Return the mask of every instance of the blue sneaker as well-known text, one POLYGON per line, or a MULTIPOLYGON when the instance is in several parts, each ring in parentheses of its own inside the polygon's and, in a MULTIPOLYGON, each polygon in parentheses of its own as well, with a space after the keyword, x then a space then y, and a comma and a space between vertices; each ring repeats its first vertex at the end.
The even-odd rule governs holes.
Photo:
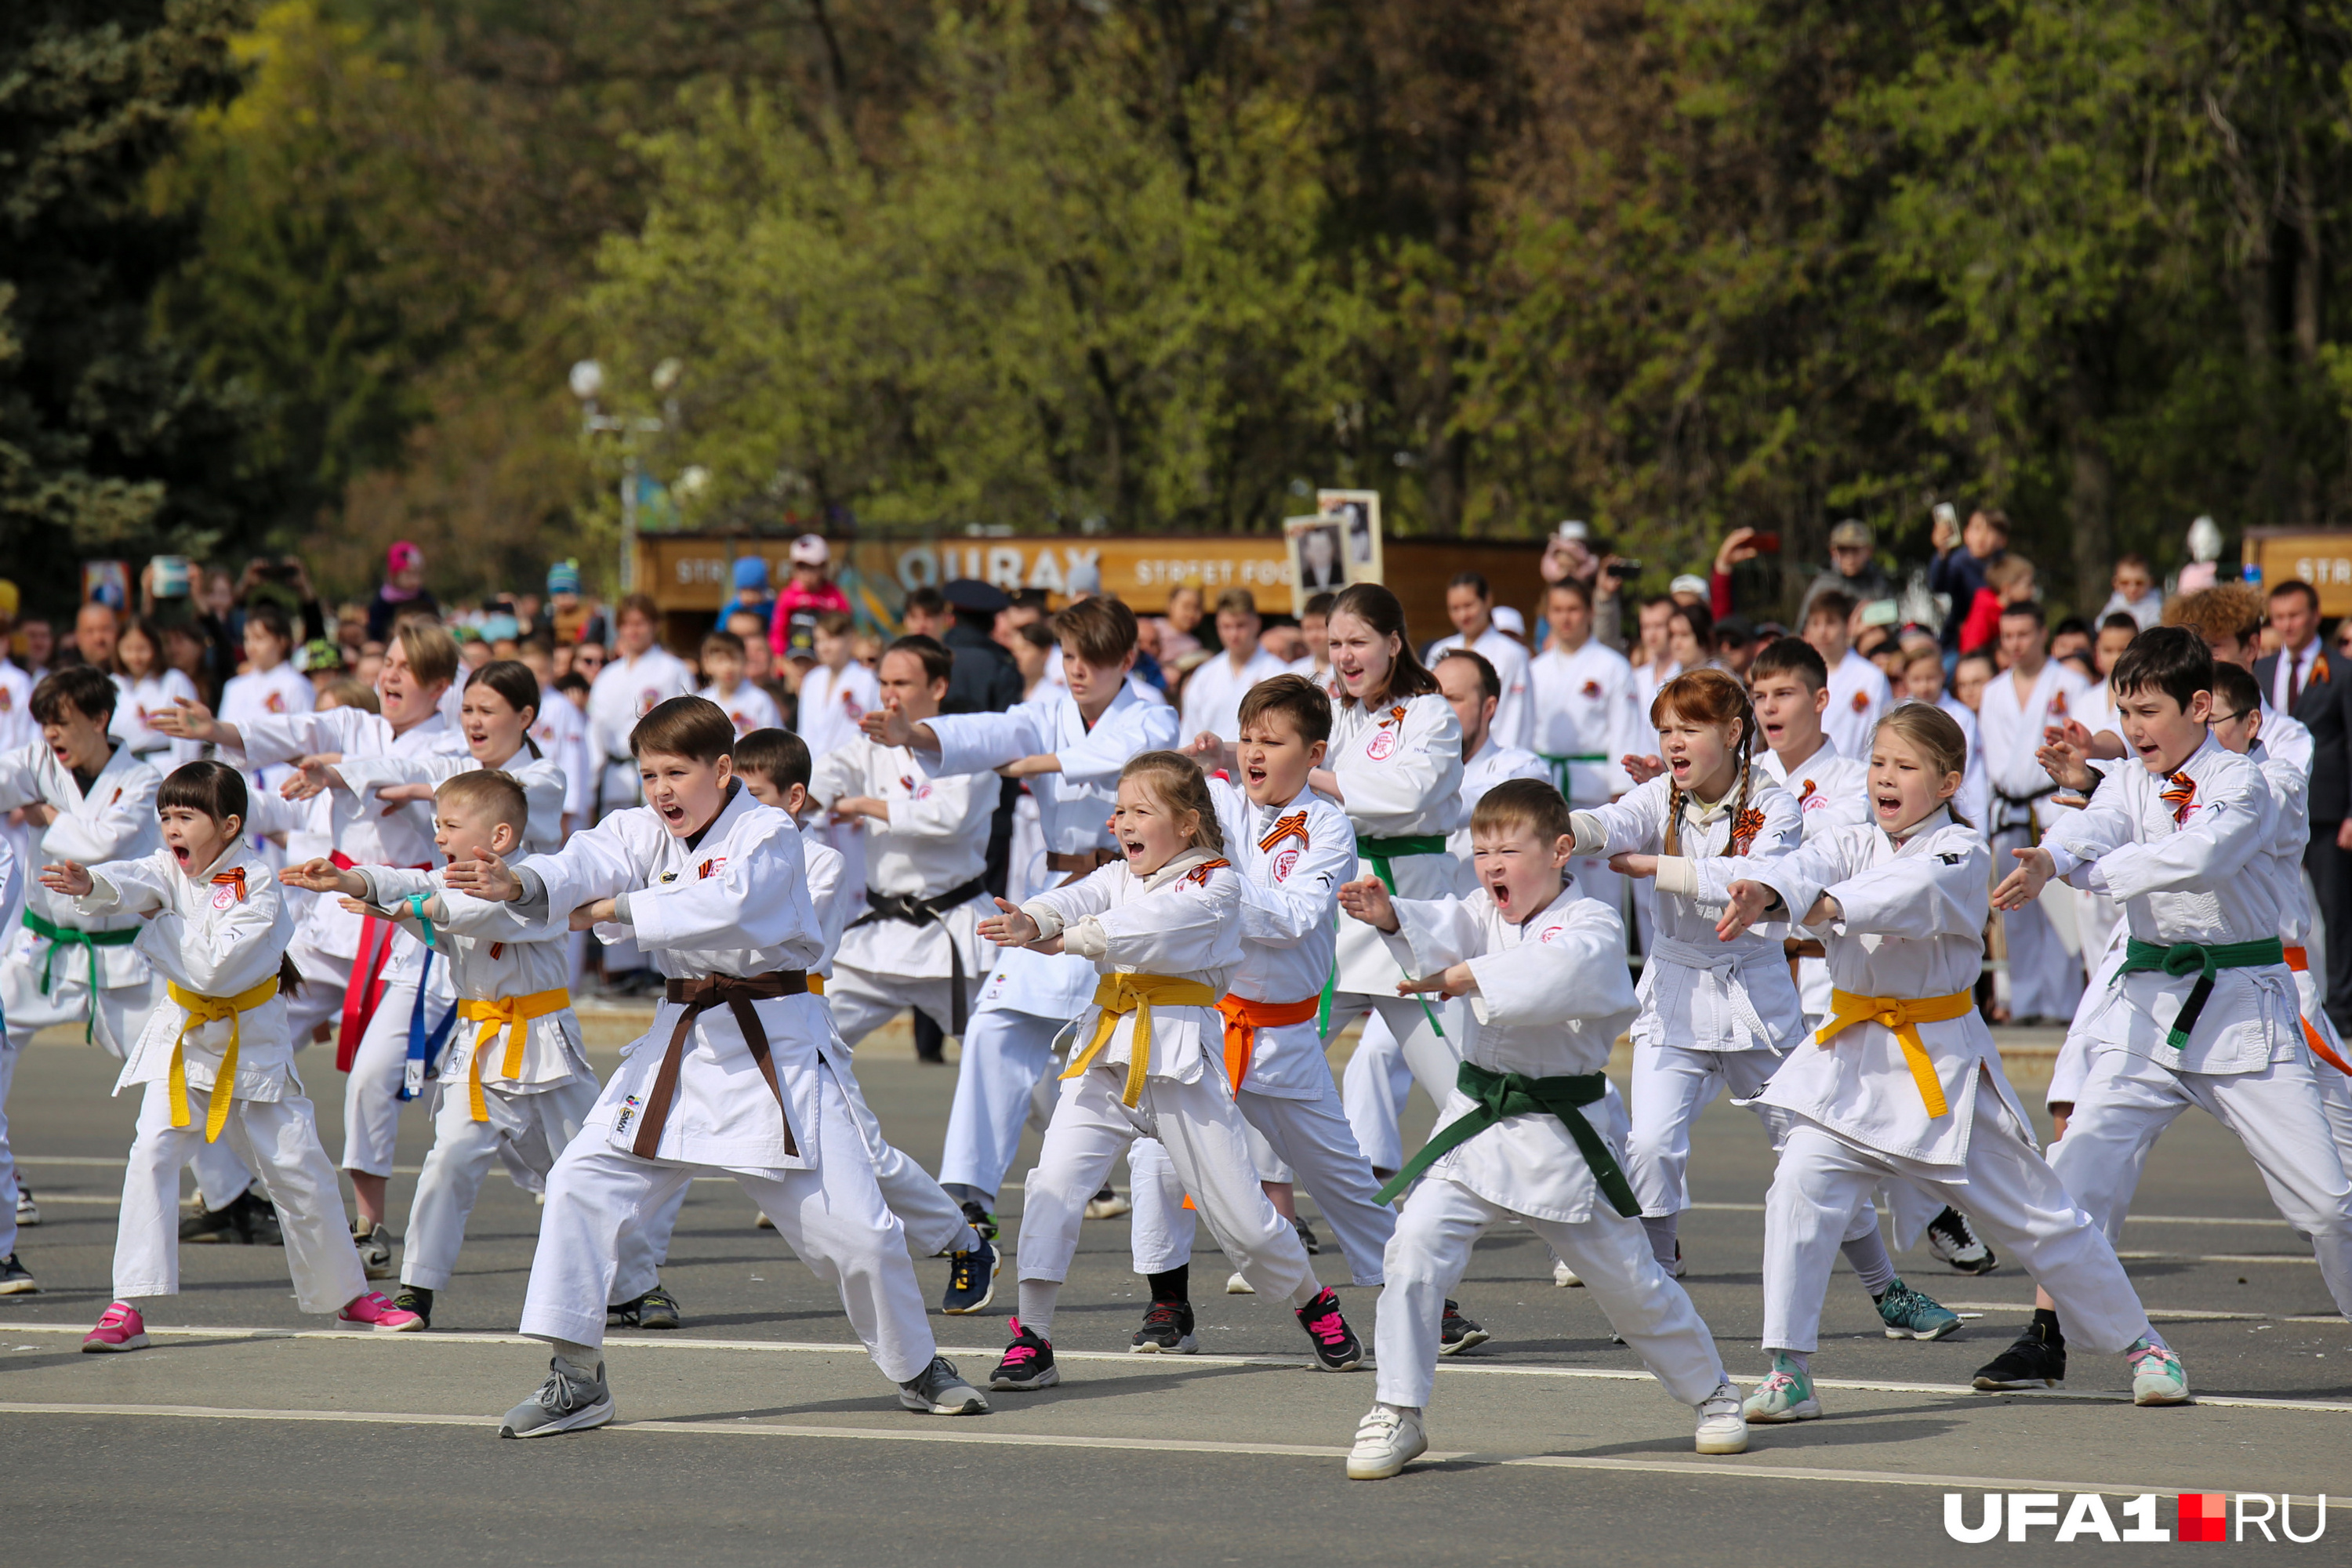
POLYGON ((1925 1294, 1911 1289, 1897 1276, 1875 1301, 1888 1338, 1935 1341, 1958 1331, 1962 1321, 1958 1315, 1925 1294))
POLYGON ((951 1253, 950 1279, 941 1302, 941 1311, 948 1315, 970 1315, 981 1312, 992 1301, 996 1278, 1002 1267, 1002 1255, 985 1237, 980 1237, 974 1250, 951 1253))

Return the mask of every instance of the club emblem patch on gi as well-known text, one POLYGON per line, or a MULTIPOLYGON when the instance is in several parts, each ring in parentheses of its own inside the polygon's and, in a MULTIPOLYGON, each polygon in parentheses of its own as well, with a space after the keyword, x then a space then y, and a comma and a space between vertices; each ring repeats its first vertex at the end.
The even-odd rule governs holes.
POLYGON ((658 689, 650 687, 642 689, 638 708, 638 716, 643 717, 662 700, 658 689))
POLYGON ((212 909, 215 910, 225 910, 233 907, 236 901, 236 891, 232 886, 220 886, 214 889, 210 901, 212 909))
POLYGON ((1539 944, 1552 944, 1563 932, 1565 927, 1556 924, 1546 927, 1536 938, 1539 944))
POLYGON ((616 1134, 626 1132, 630 1124, 636 1116, 641 1102, 636 1095, 625 1096, 622 1106, 615 1119, 614 1130, 616 1134))
POLYGON ((1862 690, 1856 690, 1851 700, 1851 705, 1853 711, 1858 714, 1867 711, 1869 705, 1868 694, 1862 690))
POLYGON ((1589 679, 1582 684, 1581 696, 1587 700, 1598 700, 1601 694, 1601 686, 1597 680, 1589 679))
POLYGON ((1273 877, 1277 882, 1285 881, 1297 864, 1301 851, 1296 848, 1286 848, 1273 861, 1273 877))
POLYGON ((265 710, 274 714, 282 714, 285 710, 284 700, 280 692, 273 690, 265 697, 265 710))
POLYGON ((723 868, 726 862, 726 857, 720 856, 703 861, 698 868, 698 879, 707 879, 723 868))
POLYGON ((2048 716, 2053 718, 2064 718, 2068 712, 2066 695, 2063 689, 2053 692, 2046 711, 2048 716))
POLYGON ((1385 761, 1395 751, 1396 740, 1395 732, 1383 727, 1372 735, 1367 745, 1366 753, 1371 760, 1385 761))
POLYGON ((9 712, 13 708, 13 693, 9 688, 0 684, 0 713, 9 712))

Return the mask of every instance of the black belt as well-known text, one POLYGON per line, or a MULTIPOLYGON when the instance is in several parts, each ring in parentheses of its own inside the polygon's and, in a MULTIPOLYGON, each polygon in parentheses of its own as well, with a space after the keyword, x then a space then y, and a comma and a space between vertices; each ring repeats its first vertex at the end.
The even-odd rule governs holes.
POLYGON ((756 976, 709 975, 691 979, 667 978, 665 990, 666 1000, 684 1005, 648 1094, 632 1152, 643 1158, 654 1159, 671 1105, 681 1065, 685 1040, 698 1015, 723 1005, 733 1014, 750 1052, 777 1101, 782 1115, 785 1154, 797 1159, 799 1153, 791 1123, 790 1110, 771 1058, 770 1043, 753 1004, 759 1000, 808 993, 805 971, 782 971, 756 976))
MULTIPOLYGON (((885 894, 867 888, 865 894, 869 910, 849 924, 850 931, 887 919, 918 926, 940 923, 944 931, 943 915, 986 891, 985 874, 932 898, 911 894, 885 894)), ((960 945, 949 931, 951 970, 950 1026, 947 1032, 961 1038, 968 1020, 966 980, 960 945)))
POLYGON ((1104 866, 1124 859, 1123 854, 1103 847, 1072 853, 1048 851, 1045 858, 1047 871, 1067 873, 1058 886, 1068 886, 1104 866))
POLYGON ((2054 782, 2045 787, 2027 795, 2013 795, 1994 786, 1991 791, 1997 802, 2005 807, 2027 807, 2024 822, 2012 824, 2006 820, 2006 811, 1999 814, 2002 819, 1994 825, 1993 831, 2000 832, 2013 826, 2024 826, 2038 843, 2038 833, 2034 828, 2031 806, 2036 802, 2058 794, 2060 786, 2054 782))

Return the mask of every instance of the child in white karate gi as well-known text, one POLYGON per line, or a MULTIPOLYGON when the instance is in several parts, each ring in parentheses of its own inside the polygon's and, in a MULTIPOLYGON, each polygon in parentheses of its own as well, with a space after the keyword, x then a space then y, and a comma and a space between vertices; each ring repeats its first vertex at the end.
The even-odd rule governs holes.
POLYGON ((761 805, 731 773, 732 724, 715 704, 688 696, 656 704, 632 733, 646 805, 616 812, 554 853, 509 868, 497 858, 452 865, 444 886, 475 897, 510 903, 517 931, 535 930, 569 910, 572 925, 633 934, 668 978, 652 1030, 631 1049, 552 1172, 520 1331, 553 1345, 549 1377, 538 1394, 507 1413, 501 1435, 525 1438, 603 1425, 614 1408, 599 1352, 623 1252, 622 1232, 659 1210, 698 1174, 730 1175, 769 1216, 795 1254, 840 1291, 853 1326, 908 1409, 939 1415, 982 1414, 987 1404, 936 1351, 898 1220, 887 1206, 837 1077, 819 1054, 833 1033, 823 1005, 808 990, 805 973, 824 951, 794 825, 783 813, 761 805))
MULTIPOLYGON (((971 1315, 984 1310, 992 1302, 1003 1259, 989 1239, 972 1226, 960 1205, 929 1173, 887 1140, 856 1079, 852 1051, 836 1032, 820 1053, 834 1073, 874 1162, 877 1183, 887 1204, 905 1227, 909 1252, 917 1259, 944 1255, 950 1259, 950 1279, 940 1308, 946 1315, 971 1315)), ((802 737, 777 728, 753 731, 736 741, 732 754, 736 773, 760 803, 785 812, 797 822, 810 807, 807 788, 813 763, 802 737)), ((847 913, 845 857, 822 839, 803 831, 802 841, 809 889, 824 943, 823 957, 810 971, 811 989, 824 997, 847 913)))
POLYGON ((1698 1410, 1697 1452, 1736 1454, 1748 1446, 1738 1391, 1726 1377, 1710 1332, 1682 1288, 1666 1274, 1636 1219, 1639 1205, 1619 1165, 1624 1129, 1603 1074, 1612 1040, 1636 1010, 1620 916, 1580 894, 1563 872, 1575 847, 1565 799, 1547 782, 1512 779, 1486 793, 1472 818, 1478 889, 1466 899, 1392 900, 1375 877, 1342 889, 1342 908, 1368 930, 1385 934, 1417 977, 1400 984, 1402 993, 1444 992, 1467 997, 1479 1023, 1433 1137, 1380 1195, 1390 1198, 1417 1179, 1389 1248, 1376 1332, 1378 1401, 1360 1424, 1347 1468, 1350 1479, 1386 1479, 1427 1448, 1423 1415, 1433 1389, 1444 1305, 1465 1269, 1475 1240, 1495 1225, 1516 1219, 1536 1231, 1582 1279, 1616 1330, 1674 1398, 1698 1410))
POLYGON ((142 858, 87 867, 69 859, 43 868, 41 884, 89 917, 145 916, 135 945, 166 980, 167 1000, 152 1013, 115 1087, 144 1086, 125 1176, 113 1269, 114 1300, 82 1343, 86 1352, 135 1351, 148 1343, 136 1299, 178 1293, 178 1172, 194 1142, 227 1139, 239 1158, 259 1175, 277 1210, 299 1308, 352 1326, 391 1332, 421 1328, 421 1321, 369 1290, 343 1211, 338 1180, 319 1140, 314 1113, 294 1072, 283 992, 300 983, 286 955, 293 927, 276 879, 242 838, 247 800, 243 777, 226 763, 203 760, 176 769, 157 795, 163 848, 142 858))
MULTIPOLYGON (((420 1173, 404 1246, 402 1285, 394 1303, 430 1324, 437 1293, 448 1289, 482 1181, 503 1152, 542 1179, 585 1121, 599 1093, 567 987, 569 921, 519 936, 502 909, 444 888, 445 873, 382 867, 341 868, 317 858, 283 875, 289 884, 352 899, 421 940, 453 973, 458 1021, 437 1064, 428 1064, 441 1084, 433 1143, 420 1173)), ((452 862, 516 855, 530 820, 530 803, 521 783, 504 772, 470 768, 441 784, 436 796, 436 844, 452 862)))
MULTIPOLYGON (((16 1257, 20 1191, 5 1110, 17 1058, 35 1033, 54 1024, 82 1023, 85 1038, 124 1058, 161 998, 161 983, 137 942, 142 922, 128 911, 96 919, 30 877, 29 867, 19 872, 22 914, 0 957, 0 1294, 34 1293, 36 1279, 16 1257)), ((118 689, 103 671, 79 665, 44 678, 29 702, 40 739, 0 753, 0 813, 21 807, 37 839, 34 863, 77 860, 86 864, 137 858, 158 846, 154 801, 162 776, 109 732, 118 689)), ((245 1184, 234 1179, 221 1188, 225 1203, 245 1184)), ((1 909, 16 910, 20 900, 13 895, 1 909)))
MULTIPOLYGON (((1065 681, 1003 712, 937 716, 917 722, 899 709, 869 710, 861 720, 866 736, 886 746, 908 748, 928 776, 939 779, 1002 773, 1024 781, 1037 806, 1048 876, 1066 885, 1118 858, 1108 827, 1120 771, 1134 756, 1175 744, 1178 720, 1172 708, 1147 700, 1128 679, 1136 658, 1137 621, 1130 608, 1099 595, 1076 603, 1055 616, 1065 681)), ((992 1205, 1016 1154, 1035 1091, 1052 1065, 1056 1039, 1086 1008, 1097 979, 1093 963, 1076 954, 1013 948, 997 953, 969 1018, 941 1159, 940 1181, 987 1237, 996 1237, 992 1205)))
POLYGON ((1920 1184, 1952 1203, 1965 1198, 1977 1223, 2060 1300, 2095 1347, 2128 1355, 2139 1404, 2175 1403, 2187 1397, 2178 1362, 2156 1333, 2106 1238, 2036 1151, 2026 1115, 1975 1005, 1990 852, 1980 832, 1953 817, 1948 804, 1966 776, 1965 737, 1941 710, 1907 703, 1883 718, 1875 732, 1868 786, 1874 822, 1817 834, 1792 854, 1736 865, 1710 860, 1694 867, 1705 896, 1727 904, 1718 929, 1727 942, 1777 903, 1825 942, 1834 988, 1829 1023, 1791 1056, 1761 1097, 1792 1120, 1767 1200, 1764 1343, 1772 1369, 1745 1404, 1752 1423, 1814 1419, 1822 1410, 1810 1376, 1823 1292, 1838 1246, 1875 1188, 1893 1177, 1920 1184))
MULTIPOLYGON (((2072 1115, 2051 1159, 2054 1170, 2111 1238, 2118 1236, 2147 1153, 2167 1125, 2190 1106, 2206 1108, 2245 1144, 2283 1215, 2313 1243, 2322 1276, 2341 1310, 2352 1315, 2352 1194, 2302 1028, 2294 978, 2284 963, 2279 889, 2260 867, 2276 838, 2277 804, 2257 762, 2227 750, 2211 734, 2213 665, 2203 637, 2184 626, 2145 631, 2118 659, 2110 679, 2125 736, 2140 763, 2110 770, 2085 807, 2017 856, 2018 866, 1993 893, 1997 907, 2020 908, 2055 877, 2123 902, 2129 934, 2119 978, 2085 1027, 2091 1048, 2072 1115)), ((1977 1376, 1979 1387, 2058 1382, 2064 1368, 2060 1321, 2044 1301, 2029 1333, 1977 1376)))
MULTIPOLYGON (((1228 858, 1238 870, 1244 959, 1218 1006, 1224 1018, 1223 1051, 1236 1105, 1252 1133, 1253 1163, 1270 1183, 1269 1163, 1314 1194, 1349 1262, 1352 1284, 1377 1287, 1396 1214, 1376 1199, 1379 1184, 1350 1129, 1316 1026, 1320 989, 1330 971, 1338 889, 1357 865, 1353 835, 1344 813, 1315 794, 1307 781, 1324 757, 1331 720, 1331 701, 1311 680, 1286 672, 1252 687, 1238 705, 1239 742, 1228 747, 1206 733, 1187 749, 1206 768, 1223 771, 1239 784, 1208 779, 1228 858)), ((1184 1190, 1165 1148, 1147 1138, 1129 1151, 1135 1188, 1131 1243, 1135 1270, 1148 1278, 1152 1300, 1130 1346, 1139 1352, 1192 1353, 1198 1346, 1188 1288, 1196 1211, 1184 1207, 1184 1190)))
MULTIPOLYGON (((1686 1180, 1691 1127, 1706 1106, 1726 1089, 1738 1104, 1753 1102, 1803 1029, 1800 1001, 1780 939, 1752 932, 1728 943, 1715 939, 1713 914, 1688 879, 1671 875, 1656 885, 1654 939, 1637 990, 1642 1008, 1633 1023, 1629 1175, 1660 1263, 1677 1278, 1683 1271, 1675 1228, 1690 1202, 1686 1180)), ((1702 668, 1676 676, 1663 685, 1650 710, 1667 770, 1612 804, 1570 814, 1578 855, 1606 854, 1622 875, 1651 877, 1662 858, 1678 871, 1698 858, 1770 855, 1796 847, 1802 836, 1796 799, 1751 764, 1759 728, 1744 686, 1721 670, 1702 668)))
MULTIPOLYGON (((929 776, 908 747, 861 736, 814 761, 808 793, 838 823, 859 823, 865 837, 865 910, 853 910, 844 931, 827 994, 833 1021, 850 1047, 911 1004, 947 1034, 962 1037, 975 992, 994 954, 973 932, 993 906, 983 883, 990 819, 1000 793, 994 779, 929 776)), ((945 647, 929 637, 907 637, 893 642, 881 657, 879 675, 884 704, 917 724, 935 715, 947 691, 952 658, 945 647)))
POLYGON ((1012 1321, 1013 1339, 992 1378, 992 1388, 1031 1391, 1060 1381, 1050 1342, 1055 1304, 1074 1253, 1086 1206, 1120 1152, 1139 1137, 1157 1137, 1220 1246, 1256 1291, 1289 1300, 1324 1371, 1346 1371, 1360 1363, 1362 1351, 1330 1290, 1320 1286, 1297 1232, 1274 1208, 1260 1184, 1224 1060, 1223 998, 1243 962, 1242 879, 1227 858, 1214 802, 1196 764, 1178 752, 1156 752, 1134 759, 1121 772, 1113 829, 1127 859, 1038 896, 982 923, 982 935, 1005 945, 1038 944, 1093 959, 1100 977, 1085 1015, 1038 1163, 1027 1183, 1018 1255, 1020 1312, 1012 1321))

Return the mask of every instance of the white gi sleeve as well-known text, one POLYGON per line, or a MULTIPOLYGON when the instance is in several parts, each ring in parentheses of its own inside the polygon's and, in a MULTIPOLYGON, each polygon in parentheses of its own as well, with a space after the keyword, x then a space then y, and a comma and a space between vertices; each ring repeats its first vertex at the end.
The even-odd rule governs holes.
POLYGON ((142 931, 136 945, 168 979, 200 995, 233 997, 276 973, 284 953, 283 944, 273 940, 281 893, 274 879, 258 867, 250 868, 246 898, 211 920, 192 922, 169 907, 154 916, 142 931))
POLYGON ((2074 879, 2078 887, 2121 901, 2150 893, 2199 890, 2236 874, 2268 843, 2275 809, 2258 769, 2249 767, 2210 797, 2196 800, 2179 830, 2158 840, 2123 844, 2103 854, 2074 879))
POLYGON ((75 899, 76 908, 86 916, 104 918, 124 913, 139 913, 173 907, 174 891, 169 879, 183 877, 174 858, 166 850, 136 858, 87 866, 92 883, 91 891, 75 899))
POLYGON ((1075 882, 1041 890, 1022 905, 1020 910, 1038 924, 1041 941, 1049 941, 1064 932, 1068 925, 1111 907, 1112 892, 1119 879, 1131 874, 1122 862, 1103 865, 1075 882))
POLYGON ((371 757, 386 750, 391 737, 390 726, 382 718, 358 708, 342 708, 322 711, 257 716, 236 726, 242 742, 242 755, 252 764, 290 763, 306 755, 331 752, 354 757, 371 757))
POLYGON ((1871 934, 1919 941, 1946 936, 1974 936, 1983 930, 1989 909, 1990 849, 1979 837, 1938 836, 1938 844, 1919 854, 1899 857, 1859 872, 1826 889, 1843 911, 1831 928, 1843 934, 1871 934))
POLYGON ((935 717, 924 721, 940 744, 936 761, 925 751, 916 751, 917 761, 931 777, 940 777, 989 772, 1008 763, 1050 751, 1054 731, 1051 710, 1044 703, 1025 701, 1003 713, 978 713, 935 717))
POLYGON ((1527 942, 1465 959, 1479 988, 1468 1000, 1480 1024, 1501 1028, 1544 1026, 1570 1018, 1598 1017, 1634 1012, 1637 1003, 1625 960, 1626 944, 1622 923, 1615 912, 1588 900, 1581 901, 1551 941, 1527 942))
POLYGON ((1148 895, 1085 917, 1070 924, 1064 932, 1065 951, 1097 959, 1114 968, 1182 978, 1215 967, 1219 951, 1227 951, 1244 879, 1235 868, 1228 866, 1197 869, 1148 895))
MULTIPOLYGON (((135 784, 127 784, 91 815, 63 813, 39 836, 42 847, 86 865, 114 859, 154 824, 160 782, 150 773, 135 784)), ((179 874, 175 863, 170 868, 173 875, 179 874)))
POLYGON ((866 762, 869 748, 860 740, 833 750, 814 761, 808 792, 809 797, 829 810, 835 801, 864 793, 866 786, 866 762))
POLYGON ((757 837, 736 845, 713 875, 631 891, 628 912, 638 942, 646 947, 707 951, 775 947, 793 939, 813 942, 815 932, 801 918, 805 906, 805 879, 797 828, 781 819, 757 837))
POLYGON ((1462 763, 1460 724, 1450 705, 1439 697, 1425 697, 1406 702, 1394 750, 1384 760, 1372 760, 1353 745, 1328 764, 1339 781, 1348 812, 1357 820, 1417 817, 1433 811, 1440 803, 1458 803, 1461 788, 1462 763))
POLYGON ((1414 975, 1428 975, 1486 952, 1486 913, 1492 908, 1489 895, 1481 889, 1467 900, 1454 896, 1431 900, 1397 899, 1390 900, 1400 925, 1397 934, 1411 950, 1414 975))
POLYGON ((1064 777, 1079 782, 1115 779, 1127 762, 1143 752, 1175 748, 1181 740, 1176 712, 1167 706, 1138 702, 1129 705, 1116 717, 1108 714, 1077 742, 1055 752, 1064 777))

